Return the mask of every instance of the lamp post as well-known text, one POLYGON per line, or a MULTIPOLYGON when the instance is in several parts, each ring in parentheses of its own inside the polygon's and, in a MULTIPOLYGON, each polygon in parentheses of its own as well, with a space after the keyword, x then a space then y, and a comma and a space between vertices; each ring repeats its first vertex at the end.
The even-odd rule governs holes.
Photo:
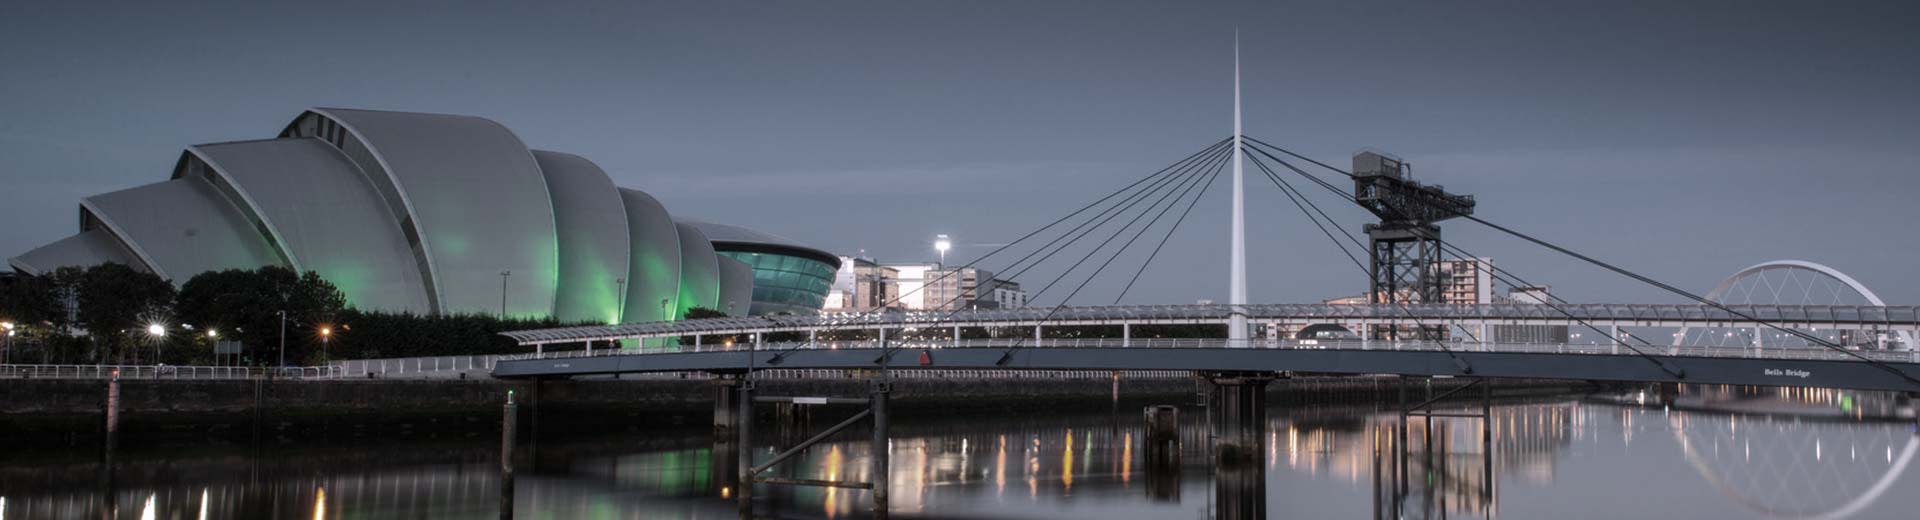
POLYGON ((209 328, 206 333, 208 340, 216 355, 215 364, 219 365, 220 361, 218 339, 218 333, 217 329, 209 328))
POLYGON ((618 300, 618 310, 613 324, 624 323, 624 306, 627 299, 625 287, 627 280, 623 276, 615 280, 617 287, 616 296, 618 300))
POLYGON ((152 339, 156 348, 156 358, 153 362, 158 365, 161 354, 161 342, 165 336, 166 330, 164 326, 156 323, 157 324, 149 324, 146 328, 146 332, 152 339))
POLYGON ((285 350, 286 322, 286 312, 284 309, 277 312, 280 326, 279 331, 279 351, 278 355, 279 361, 279 366, 285 366, 285 360, 284 356, 285 350))
POLYGON ((321 337, 323 343, 322 354, 322 363, 328 362, 327 350, 330 340, 332 330, 330 326, 323 325, 319 328, 318 332, 321 337))
POLYGON ((0 347, 0 364, 10 363, 11 344, 12 338, 15 334, 15 325, 12 321, 0 322, 0 329, 4 329, 5 339, 5 343, 4 347, 0 347))
POLYGON ((661 299, 662 317, 662 321, 671 321, 671 315, 669 314, 668 307, 670 300, 666 298, 661 299))
POLYGON ((500 316, 503 320, 507 318, 507 305, 508 281, 512 273, 510 270, 504 270, 500 273, 502 278, 501 307, 500 316))
POLYGON ((948 235, 944 234, 937 234, 934 246, 939 256, 939 263, 944 269, 944 260, 946 252, 951 249, 952 245, 948 235))

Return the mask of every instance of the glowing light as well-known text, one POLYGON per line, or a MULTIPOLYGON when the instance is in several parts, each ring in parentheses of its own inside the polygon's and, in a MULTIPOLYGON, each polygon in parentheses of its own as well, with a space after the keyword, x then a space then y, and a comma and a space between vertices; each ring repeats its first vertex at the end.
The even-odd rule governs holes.
POLYGON ((10 331, 14 330, 16 326, 13 322, 9 321, 5 322, 0 322, 0 328, 5 330, 10 331))
POLYGON ((144 503, 140 517, 143 520, 156 520, 156 499, 157 495, 151 493, 144 503))
POLYGON ((326 516, 326 496, 324 488, 316 488, 316 494, 313 518, 315 520, 324 520, 326 516))
POLYGON ((217 330, 213 329, 208 329, 207 334, 207 338, 218 338, 219 335, 217 330))
MULTIPOLYGON (((209 494, 208 489, 204 488, 201 498, 201 502, 198 514, 197 516, 198 520, 205 520, 208 518, 209 508, 209 494)), ((4 513, 1 510, 0 513, 4 513)))
POLYGON ((151 324, 147 326, 146 331, 150 336, 160 337, 165 335, 166 331, 165 326, 158 324, 151 324))
POLYGON ((1074 442, 1073 433, 1070 428, 1065 435, 1062 457, 1062 479, 1064 487, 1070 492, 1073 482, 1073 463, 1074 459, 1073 448, 1074 442))
POLYGON ((332 331, 331 327, 327 326, 322 326, 319 330, 319 334, 323 337, 330 336, 332 331))

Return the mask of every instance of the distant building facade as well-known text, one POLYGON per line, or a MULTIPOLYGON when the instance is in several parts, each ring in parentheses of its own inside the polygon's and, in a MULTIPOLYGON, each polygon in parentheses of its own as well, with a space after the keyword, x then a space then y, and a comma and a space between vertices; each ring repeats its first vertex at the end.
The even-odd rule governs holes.
POLYGON ((1027 294, 1017 282, 997 278, 994 272, 971 267, 946 267, 936 263, 903 263, 881 264, 868 259, 845 257, 842 261, 824 310, 853 312, 884 308, 911 310, 945 310, 1025 307, 1027 294))

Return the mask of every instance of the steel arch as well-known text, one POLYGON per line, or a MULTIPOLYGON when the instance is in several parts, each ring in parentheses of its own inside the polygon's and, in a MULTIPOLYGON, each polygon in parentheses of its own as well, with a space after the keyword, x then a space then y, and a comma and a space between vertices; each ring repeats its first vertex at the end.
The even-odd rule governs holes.
MULTIPOLYGON (((1863 297, 1873 306, 1886 307, 1884 301, 1868 287, 1843 272, 1823 264, 1802 260, 1784 259, 1764 262, 1750 266, 1740 270, 1724 279, 1705 295, 1706 299, 1716 302, 1725 303, 1720 300, 1724 293, 1742 278, 1765 271, 1774 269, 1791 268, 1806 269, 1832 278, 1839 281, 1863 297)), ((1897 331, 1903 346, 1909 350, 1916 348, 1915 337, 1911 332, 1897 331)), ((1686 328, 1681 328, 1681 334, 1676 335, 1673 345, 1677 347, 1684 343, 1686 328)))

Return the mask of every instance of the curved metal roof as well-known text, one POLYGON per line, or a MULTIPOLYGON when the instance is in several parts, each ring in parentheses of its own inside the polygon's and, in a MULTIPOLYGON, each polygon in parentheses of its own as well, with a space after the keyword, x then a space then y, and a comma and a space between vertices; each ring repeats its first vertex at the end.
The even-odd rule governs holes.
POLYGON ((684 318, 689 309, 697 307, 725 311, 719 308, 720 276, 718 258, 710 241, 698 228, 684 223, 676 223, 682 259, 677 317, 684 318))
POLYGON ((294 120, 282 136, 314 136, 331 141, 356 161, 373 181, 390 183, 382 192, 406 214, 401 227, 414 226, 413 237, 420 245, 428 276, 436 288, 438 307, 450 313, 497 313, 503 310, 510 316, 546 316, 553 312, 559 267, 559 247, 554 212, 543 175, 531 152, 516 135, 492 120, 469 116, 327 108, 314 108, 294 120), (348 144, 343 130, 365 149, 364 157, 348 144))
POLYGON ((130 246, 154 273, 179 285, 201 272, 231 269, 253 269, 270 265, 282 265, 278 254, 264 235, 254 228, 241 210, 206 179, 182 178, 89 197, 81 205, 112 233, 130 246))
POLYGON ((79 233, 29 251, 19 256, 9 259, 9 264, 16 270, 31 275, 43 275, 61 267, 77 267, 84 268, 106 263, 117 263, 130 266, 137 270, 146 271, 146 265, 104 228, 97 228, 79 233))
POLYGON ((619 191, 625 207, 629 231, 631 254, 626 286, 626 296, 622 323, 669 320, 673 311, 677 309, 682 259, 677 228, 663 205, 646 193, 622 187, 619 191))
POLYGON ((744 262, 727 257, 716 255, 719 269, 719 309, 733 317, 742 317, 747 315, 751 304, 754 275, 752 267, 744 262))
POLYGON ((626 210, 618 189, 604 171, 591 161, 576 155, 535 149, 533 153, 544 176, 551 197, 559 243, 559 277, 553 316, 564 322, 614 323, 620 320, 621 280, 629 275, 630 240, 626 210))
POLYGON ((354 306, 369 309, 427 314, 433 311, 426 296, 429 289, 411 256, 405 235, 380 198, 379 193, 354 163, 331 145, 313 138, 278 139, 189 146, 174 176, 213 175, 229 185, 266 232, 270 233, 296 270, 317 272, 340 289, 354 306))
POLYGON ((705 234, 719 251, 738 251, 783 254, 816 260, 827 264, 837 269, 839 265, 839 256, 829 252, 803 244, 797 241, 768 233, 733 225, 682 219, 680 222, 693 226, 705 234))

